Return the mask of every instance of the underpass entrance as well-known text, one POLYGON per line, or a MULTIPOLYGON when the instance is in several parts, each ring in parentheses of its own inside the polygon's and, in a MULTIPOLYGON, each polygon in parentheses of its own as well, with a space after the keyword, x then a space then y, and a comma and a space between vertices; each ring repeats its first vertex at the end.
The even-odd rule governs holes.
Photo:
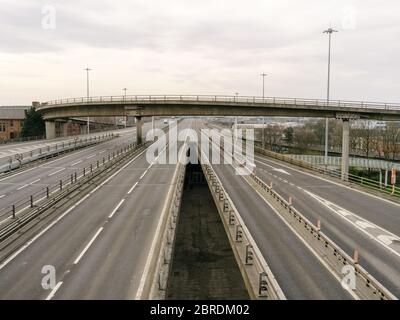
POLYGON ((201 167, 199 164, 187 164, 186 174, 181 209, 177 230, 173 259, 167 286, 166 299, 250 299, 221 220, 201 167))

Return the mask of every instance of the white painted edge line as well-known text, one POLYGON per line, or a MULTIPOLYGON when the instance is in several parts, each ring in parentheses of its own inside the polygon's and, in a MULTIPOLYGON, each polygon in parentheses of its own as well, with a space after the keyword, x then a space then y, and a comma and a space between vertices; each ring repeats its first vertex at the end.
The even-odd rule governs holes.
MULTIPOLYGON (((169 198, 173 188, 173 184, 171 184, 167 194, 166 200, 164 203, 163 208, 161 212, 151 245, 146 261, 141 277, 138 288, 136 292, 135 300, 141 299, 146 281, 148 277, 152 258, 155 253, 158 237, 161 236, 162 226, 165 217, 168 213, 167 207, 168 203, 168 196, 169 198)), ((178 161, 174 172, 173 180, 177 174, 180 162, 178 161)), ((182 157, 184 148, 181 148, 181 154, 177 156, 179 160, 182 157)), ((187 134, 184 141, 186 141, 188 134, 187 134)))
POLYGON ((140 177, 139 180, 140 180, 147 174, 148 170, 147 168, 140 177))
POLYGON ((95 235, 92 238, 79 255, 74 262, 74 264, 80 263, 79 262, 84 255, 96 239, 101 232, 102 232, 103 228, 102 226, 101 228, 99 228, 95 235))
POLYGON ((128 194, 130 194, 136 186, 137 186, 138 182, 136 182, 127 193, 128 194))
MULTIPOLYGON (((329 201, 310 192, 306 190, 304 190, 308 195, 317 201, 329 210, 334 213, 339 217, 343 219, 355 228, 365 234, 369 238, 377 242, 392 253, 399 257, 400 257, 400 253, 392 248, 379 238, 379 236, 376 237, 360 226, 349 219, 344 215, 339 213, 321 200, 322 199, 337 206, 337 207, 341 208, 341 207, 329 201)), ((371 227, 386 233, 394 238, 398 239, 399 237, 391 232, 361 217, 346 209, 342 208, 358 219, 357 223, 358 222, 365 222, 371 227)))
MULTIPOLYGON (((79 202, 80 204, 81 202, 82 201, 78 201, 77 203, 69 208, 61 215, 44 229, 30 240, 27 242, 19 249, 15 252, 7 259, 2 263, 0 265, 0 270, 1 270, 9 263, 14 259, 22 252, 25 250, 33 243, 63 218, 74 209, 75 209, 79 202)), ((127 166, 134 161, 146 151, 148 149, 144 149, 144 150, 126 164, 96 188, 96 190, 111 179, 121 171, 127 166)), ((87 197, 91 194, 93 193, 93 189, 92 191, 87 197)), ((8 219, 11 217, 7 218, 8 219)))
POLYGON ((55 220, 39 233, 30 240, 24 245, 1 264, 0 265, 0 270, 1 270, 10 262, 22 252, 27 248, 35 241, 51 228, 76 207, 76 205, 74 205, 68 209, 60 216, 55 220))
POLYGON ((45 300, 50 300, 54 297, 55 293, 56 293, 63 283, 62 281, 61 281, 56 284, 56 285, 49 294, 46 298, 45 300))
MULTIPOLYGON (((297 237, 305 246, 320 262, 338 281, 340 285, 342 280, 335 272, 318 254, 299 234, 290 223, 285 220, 280 214, 262 195, 259 191, 255 189, 251 186, 257 193, 262 199, 273 211, 284 223, 297 237)), ((346 288, 342 287, 343 289, 344 290, 348 292, 355 300, 360 300, 359 298, 350 288, 346 288)), ((250 185, 248 181, 245 178, 244 180, 250 185)))
POLYGON ((125 200, 126 199, 122 199, 114 209, 109 216, 109 218, 112 218, 113 216, 117 211, 123 203, 125 200))

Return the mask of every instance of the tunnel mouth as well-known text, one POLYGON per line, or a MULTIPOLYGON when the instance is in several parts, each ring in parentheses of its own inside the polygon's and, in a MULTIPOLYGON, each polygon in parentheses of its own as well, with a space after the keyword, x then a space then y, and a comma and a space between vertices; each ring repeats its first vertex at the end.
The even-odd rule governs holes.
POLYGON ((187 163, 186 173, 183 191, 180 215, 177 227, 175 244, 166 293, 166 300, 182 299, 187 300, 196 300, 203 299, 207 300, 244 299, 249 299, 248 293, 224 228, 200 164, 187 163))

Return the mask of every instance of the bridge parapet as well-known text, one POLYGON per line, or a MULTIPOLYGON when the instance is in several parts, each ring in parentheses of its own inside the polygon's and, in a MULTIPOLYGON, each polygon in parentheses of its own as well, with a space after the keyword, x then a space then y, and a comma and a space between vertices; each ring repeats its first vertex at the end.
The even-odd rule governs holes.
POLYGON ((281 105, 308 106, 331 107, 339 107, 369 109, 392 110, 400 110, 400 104, 396 103, 367 102, 359 101, 329 100, 329 102, 325 99, 312 99, 296 98, 274 97, 240 96, 218 95, 132 95, 128 96, 99 96, 61 99, 49 101, 41 104, 41 108, 60 105, 87 104, 100 104, 104 103, 127 104, 150 104, 159 102, 166 103, 186 102, 187 103, 199 102, 208 103, 224 103, 268 105, 266 104, 281 105))
POLYGON ((234 116, 275 116, 298 117, 310 117, 352 119, 400 120, 400 104, 388 103, 333 100, 328 101, 320 99, 308 99, 273 97, 237 96, 199 95, 135 95, 133 96, 103 96, 61 99, 41 103, 38 110, 42 113, 44 118, 49 120, 59 118, 98 116, 234 116))

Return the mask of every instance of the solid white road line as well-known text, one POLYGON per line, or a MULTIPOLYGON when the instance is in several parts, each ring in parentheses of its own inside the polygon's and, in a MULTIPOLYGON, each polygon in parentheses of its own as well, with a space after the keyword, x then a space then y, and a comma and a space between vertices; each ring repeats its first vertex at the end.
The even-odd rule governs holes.
POLYGON ((63 168, 61 169, 60 169, 54 172, 49 174, 48 176, 52 176, 56 174, 65 170, 67 168, 63 168))
POLYGON ((45 300, 51 300, 54 296, 57 291, 61 286, 64 283, 62 282, 58 282, 56 285, 49 294, 46 298, 45 300))
MULTIPOLYGON (((281 215, 263 196, 259 191, 254 189, 254 190, 268 206, 276 215, 292 232, 300 241, 328 271, 340 284, 342 280, 336 273, 334 270, 306 241, 290 223, 283 217, 281 215)), ((359 298, 351 289, 343 287, 343 290, 347 291, 355 300, 359 300, 359 298)), ((247 184, 251 186, 249 182, 248 181, 244 179, 247 184)))
POLYGON ((95 240, 101 232, 103 229, 103 227, 101 227, 92 238, 86 246, 79 255, 74 262, 74 264, 80 263, 79 262, 83 256, 90 247, 95 240))
POLYGON ((130 194, 137 185, 138 183, 137 181, 131 188, 128 192, 127 194, 130 194))
MULTIPOLYGON (((168 201, 165 201, 161 212, 161 216, 159 217, 158 222, 156 229, 147 258, 141 277, 135 296, 135 300, 141 299, 143 292, 146 280, 148 276, 151 262, 152 258, 155 253, 158 236, 162 230, 162 225, 164 222, 164 218, 168 211, 167 209, 168 201)), ((170 193, 172 192, 172 185, 168 191, 167 198, 170 197, 170 193)), ((183 153, 183 147, 181 152, 178 156, 178 162, 181 158, 183 153)), ((184 142, 187 138, 189 134, 187 133, 184 142)), ((176 168, 175 171, 176 173, 176 168)))
POLYGON ((68 209, 60 216, 55 220, 39 233, 24 245, 1 264, 0 265, 0 270, 2 269, 10 262, 33 243, 34 242, 46 232, 57 223, 65 216, 73 210, 76 206, 77 205, 74 205, 68 209))
POLYGON ((112 218, 113 216, 117 211, 125 200, 126 199, 122 199, 114 209, 109 216, 109 218, 112 218))
POLYGON ((140 177, 139 180, 140 180, 147 174, 148 170, 147 168, 140 177))
POLYGON ((376 241, 387 249, 394 254, 400 257, 400 253, 390 246, 394 240, 400 244, 400 238, 396 235, 385 229, 367 220, 362 218, 354 213, 339 206, 333 203, 306 190, 304 190, 308 195, 316 200, 331 211, 349 223, 354 227, 365 234, 371 239, 376 241), (366 229, 371 229, 375 232, 370 232, 366 229), (354 219, 350 219, 351 216, 354 219), (391 239, 389 243, 388 239, 391 239))

